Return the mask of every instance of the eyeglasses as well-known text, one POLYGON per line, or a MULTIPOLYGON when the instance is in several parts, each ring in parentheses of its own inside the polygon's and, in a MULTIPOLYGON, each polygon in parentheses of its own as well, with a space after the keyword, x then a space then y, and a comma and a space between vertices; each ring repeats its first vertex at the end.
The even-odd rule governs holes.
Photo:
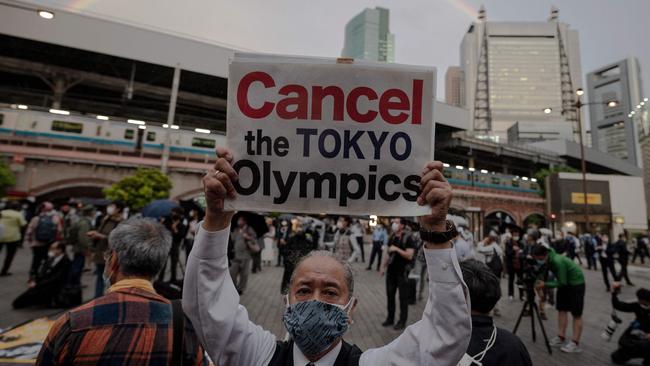
POLYGON ((103 252, 103 258, 106 263, 111 257, 114 250, 109 249, 103 252))

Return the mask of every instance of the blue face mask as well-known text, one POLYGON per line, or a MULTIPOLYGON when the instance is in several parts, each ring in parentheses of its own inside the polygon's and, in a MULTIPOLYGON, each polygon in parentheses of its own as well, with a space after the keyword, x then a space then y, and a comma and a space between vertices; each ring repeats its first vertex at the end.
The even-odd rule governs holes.
POLYGON ((347 331, 349 323, 347 309, 352 303, 353 299, 352 297, 346 306, 342 306, 323 302, 316 300, 312 300, 300 302, 287 306, 283 317, 283 321, 286 328, 291 337, 300 350, 307 356, 314 356, 319 354, 329 347, 347 331))
POLYGON ((540 266, 542 266, 546 264, 546 261, 544 260, 535 260, 537 261, 537 265, 540 266))

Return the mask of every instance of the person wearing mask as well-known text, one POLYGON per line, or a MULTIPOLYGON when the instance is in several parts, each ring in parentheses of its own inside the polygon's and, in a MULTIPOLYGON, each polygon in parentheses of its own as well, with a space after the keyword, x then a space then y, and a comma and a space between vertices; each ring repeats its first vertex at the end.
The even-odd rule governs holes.
POLYGON ((208 362, 190 321, 184 318, 179 301, 173 303, 155 292, 152 282, 167 260, 171 245, 171 236, 168 230, 155 220, 143 218, 132 218, 122 222, 110 232, 106 250, 103 254, 105 261, 104 275, 109 286, 107 294, 61 315, 51 327, 36 360, 36 366, 81 365, 198 365, 207 366, 208 362))
POLYGON ((3 228, 2 233, 0 236, 0 252, 4 247, 6 251, 3 265, 0 271, 0 276, 11 276, 10 268, 17 249, 21 242, 21 232, 23 227, 27 224, 25 219, 20 211, 20 204, 16 201, 9 201, 4 210, 0 211, 0 224, 3 228))
MULTIPOLYGON (((508 296, 509 300, 514 300, 514 290, 516 279, 521 268, 520 255, 519 257, 520 249, 519 239, 520 241, 519 231, 514 230, 511 237, 506 240, 505 245, 505 265, 508 277, 508 296)), ((520 288, 519 298, 523 299, 523 292, 520 288)))
POLYGON ((609 241, 609 237, 604 234, 600 235, 596 235, 595 239, 597 244, 596 249, 597 255, 598 255, 603 277, 603 279, 607 292, 611 291, 608 272, 612 274, 613 281, 617 281, 618 277, 614 265, 615 246, 609 241))
POLYGON ((106 285, 103 275, 105 266, 104 253, 108 247, 108 235, 116 228, 119 223, 123 221, 123 211, 126 205, 121 201, 114 201, 106 207, 106 213, 102 218, 97 230, 90 230, 87 234, 93 241, 93 261, 95 265, 95 274, 96 278, 95 285, 95 298, 101 297, 104 293, 106 285))
POLYGON ((337 229, 334 239, 334 252, 336 255, 336 257, 342 260, 348 260, 351 258, 352 238, 352 233, 350 229, 350 218, 346 216, 339 217, 336 225, 337 229))
POLYGON ((74 254, 69 273, 68 284, 81 289, 81 279, 86 259, 92 248, 93 241, 87 234, 93 229, 92 222, 94 215, 95 208, 91 205, 82 206, 81 214, 74 224, 69 228, 67 244, 72 246, 74 254))
POLYGON ((598 270, 597 266, 598 260, 597 262, 596 244, 595 240, 588 234, 583 234, 581 237, 581 242, 582 240, 585 250, 585 254, 587 261, 587 266, 589 270, 593 269, 594 270, 598 270))
MULTIPOLYGON (((187 227, 184 216, 184 210, 180 207, 173 207, 169 216, 164 217, 162 221, 163 225, 169 230, 172 236, 172 244, 169 255, 170 263, 170 278, 169 282, 177 282, 177 273, 180 256, 180 247, 187 233, 187 227)), ((165 262, 158 279, 163 282, 166 273, 167 262, 165 262)))
MULTIPOLYGON (((486 238, 481 242, 479 244, 476 251, 478 260, 486 264, 492 271, 496 277, 500 279, 503 272, 503 262, 502 260, 503 252, 498 242, 499 235, 493 229, 486 238)), ((493 314, 496 316, 500 316, 500 310, 496 305, 493 310, 493 314)))
POLYGON ((63 223, 61 219, 54 210, 54 205, 50 202, 44 202, 41 206, 39 214, 33 217, 29 224, 25 233, 25 240, 32 249, 33 256, 30 268, 30 279, 34 278, 40 266, 47 258, 49 247, 55 241, 62 239, 63 227, 63 223))
POLYGON ((317 249, 317 243, 311 233, 304 230, 303 223, 297 219, 293 227, 293 233, 290 237, 285 248, 285 263, 281 286, 281 294, 287 294, 290 279, 298 262, 310 252, 317 249))
POLYGON ((186 263, 192 248, 194 239, 197 231, 200 220, 199 216, 199 212, 196 210, 191 210, 189 214, 189 220, 187 229, 187 233, 185 237, 184 243, 184 247, 186 255, 186 263))
POLYGON ((278 252, 278 258, 276 266, 279 267, 283 265, 285 256, 285 247, 288 239, 291 233, 289 226, 288 220, 282 220, 279 228, 276 233, 276 241, 278 252))
POLYGON ((313 251, 298 264, 290 281, 289 292, 285 298, 286 305, 283 322, 290 336, 289 341, 280 341, 271 333, 251 322, 246 309, 240 303, 236 290, 228 276, 226 255, 230 221, 234 213, 224 211, 224 199, 237 197, 233 183, 239 177, 232 167, 233 159, 231 151, 217 148, 219 158, 215 166, 203 179, 207 206, 206 218, 199 229, 195 246, 191 255, 184 284, 183 305, 212 361, 218 365, 318 366, 349 365, 373 366, 388 365, 412 366, 419 365, 456 365, 467 348, 471 331, 469 304, 450 239, 454 231, 445 220, 451 197, 451 186, 444 180, 442 162, 431 162, 426 166, 421 179, 422 193, 416 202, 431 208, 431 214, 420 218, 428 240, 424 245, 429 277, 429 299, 421 320, 415 323, 388 345, 363 352, 358 348, 345 342, 343 338, 353 318, 358 301, 354 296, 354 277, 349 263, 338 259, 329 251, 313 251))
POLYGON ((642 265, 645 263, 645 257, 649 257, 648 249, 650 245, 650 241, 647 235, 642 235, 637 238, 636 245, 634 249, 634 253, 631 262, 633 264, 636 262, 637 256, 639 257, 642 265))
POLYGON ((575 260, 577 258, 578 263, 581 265, 583 264, 579 255, 580 249, 580 242, 577 238, 574 233, 568 231, 564 239, 566 245, 567 251, 567 255, 571 260, 575 260))
POLYGON ((368 266, 367 265, 366 270, 371 270, 373 264, 376 256, 378 260, 377 263, 377 271, 381 270, 380 269, 382 260, 383 248, 388 242, 388 235, 386 230, 381 223, 378 222, 374 229, 372 238, 373 244, 368 266))
POLYGON ((472 333, 469 346, 463 358, 466 362, 461 361, 458 365, 507 366, 532 366, 531 358, 525 346, 517 336, 504 329, 496 327, 490 313, 501 297, 500 281, 485 264, 474 259, 470 259, 460 263, 464 281, 467 285, 471 304, 472 328, 472 333))
POLYGON ((539 265, 547 265, 549 270, 555 274, 556 279, 551 281, 537 281, 535 285, 535 289, 552 288, 557 288, 556 308, 558 311, 558 335, 549 342, 551 346, 560 347, 563 352, 570 353, 578 353, 583 352, 579 346, 583 325, 582 316, 584 304, 585 288, 585 282, 583 273, 579 266, 572 260, 567 257, 558 254, 551 248, 547 248, 542 245, 537 245, 533 250, 533 256, 539 265), (573 317, 573 336, 571 341, 566 342, 566 331, 568 323, 568 315, 569 311, 573 317))
POLYGON ((274 246, 276 234, 276 229, 272 218, 268 217, 265 220, 268 230, 263 236, 264 244, 264 248, 262 251, 262 262, 268 266, 270 266, 272 262, 275 257, 274 250, 274 246))
POLYGON ((15 310, 37 305, 49 307, 57 307, 57 299, 67 279, 70 262, 65 253, 65 243, 57 241, 49 246, 47 256, 47 260, 43 262, 33 280, 28 281, 28 289, 14 300, 12 305, 15 310))
POLYGON ((619 347, 615 352, 611 354, 611 360, 616 364, 626 364, 629 360, 642 357, 644 366, 650 365, 650 290, 642 288, 636 292, 637 302, 622 302, 618 298, 621 286, 619 282, 612 283, 612 304, 615 310, 635 314, 635 319, 624 332, 619 340, 619 347))
POLYGON ((408 284, 408 276, 417 248, 416 244, 411 237, 410 230, 407 230, 408 222, 406 219, 397 219, 392 222, 391 230, 392 234, 389 240, 386 257, 380 271, 381 275, 386 274, 387 317, 381 326, 394 326, 394 330, 400 330, 405 328, 408 317, 408 309, 410 292, 408 284), (399 292, 400 316, 397 323, 395 323, 395 314, 396 308, 395 297, 398 290, 399 292))
MULTIPOLYGON (((240 295, 245 291, 247 284, 248 276, 251 270, 250 268, 252 259, 252 255, 251 254, 257 244, 256 232, 249 226, 248 226, 246 218, 242 215, 237 219, 237 226, 231 236, 233 244, 234 257, 231 263, 230 272, 230 276, 235 284, 236 289, 240 295)), ((286 258, 285 260, 285 267, 286 265, 286 258)))
POLYGON ((620 273, 618 277, 621 282, 624 278, 628 286, 634 286, 634 284, 630 281, 627 270, 629 259, 629 255, 630 253, 627 247, 627 240, 626 235, 622 233, 623 234, 619 234, 618 241, 614 245, 614 251, 618 257, 618 261, 621 267, 620 273))
POLYGON ((471 233, 467 227, 459 226, 458 229, 458 235, 454 241, 454 248, 456 252, 459 262, 474 258, 473 244, 472 237, 471 233))
POLYGON ((79 217, 77 214, 75 207, 76 203, 72 201, 68 202, 64 202, 59 208, 60 213, 63 221, 63 239, 66 245, 70 245, 69 242, 69 231, 72 226, 78 221, 79 217))

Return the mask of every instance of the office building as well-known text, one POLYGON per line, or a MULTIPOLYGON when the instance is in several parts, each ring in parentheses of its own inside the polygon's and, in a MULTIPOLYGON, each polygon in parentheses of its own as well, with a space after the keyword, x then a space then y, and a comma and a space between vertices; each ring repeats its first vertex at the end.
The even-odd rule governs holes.
POLYGON ((627 160, 632 164, 643 167, 639 142, 639 130, 643 128, 636 117, 637 112, 630 114, 640 103, 644 103, 642 99, 639 64, 635 58, 628 58, 602 67, 587 74, 587 94, 589 102, 594 104, 589 105, 589 112, 593 147, 623 160, 627 160), (617 105, 613 107, 606 105, 610 101, 616 101, 617 105))
POLYGON ((458 66, 450 66, 447 70, 445 77, 445 103, 455 106, 460 106, 464 104, 464 88, 461 68, 458 66))
POLYGON ((576 88, 581 88, 581 71, 578 32, 569 28, 569 25, 558 21, 558 10, 553 7, 549 21, 529 22, 505 22, 488 21, 485 9, 481 7, 477 21, 471 24, 463 39, 460 51, 465 90, 465 107, 471 110, 474 134, 495 135, 501 138, 506 138, 508 128, 517 122, 540 123, 565 121, 575 123, 578 115, 571 106, 576 88))
POLYGON ((353 18, 346 24, 344 46, 342 52, 342 57, 350 57, 356 59, 360 59, 384 62, 394 62, 394 36, 389 30, 389 9, 377 7, 374 9, 367 8, 353 18))

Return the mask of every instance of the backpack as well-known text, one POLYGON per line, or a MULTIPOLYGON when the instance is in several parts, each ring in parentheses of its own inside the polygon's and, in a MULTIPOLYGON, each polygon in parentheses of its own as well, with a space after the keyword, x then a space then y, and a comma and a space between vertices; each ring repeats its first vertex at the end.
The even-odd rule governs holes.
POLYGON ((57 231, 57 225, 54 221, 52 215, 44 215, 39 217, 37 225, 35 229, 35 239, 40 242, 43 242, 47 244, 53 243, 56 239, 57 231))
POLYGON ((490 259, 486 264, 492 271, 497 277, 500 277, 503 270, 503 264, 496 250, 497 249, 493 249, 493 254, 490 259))

